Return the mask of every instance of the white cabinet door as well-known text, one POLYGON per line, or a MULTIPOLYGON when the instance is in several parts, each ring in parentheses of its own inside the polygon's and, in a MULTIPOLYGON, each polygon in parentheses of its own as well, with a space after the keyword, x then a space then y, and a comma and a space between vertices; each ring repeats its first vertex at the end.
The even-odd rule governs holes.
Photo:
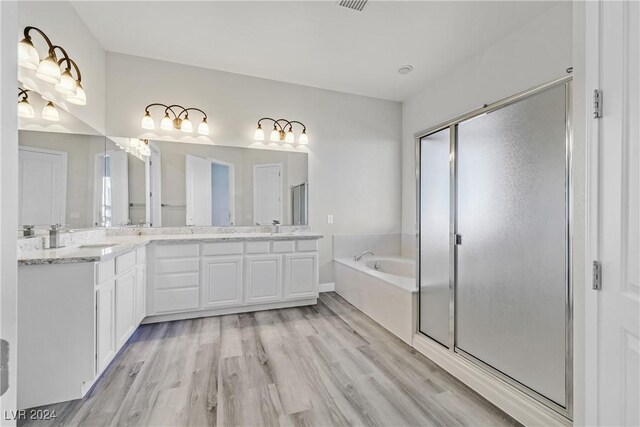
POLYGON ((113 281, 109 281, 97 288, 96 293, 96 350, 97 370, 96 374, 99 374, 105 368, 115 355, 115 335, 114 331, 115 327, 115 285, 113 281))
POLYGON ((277 301, 282 299, 282 270, 281 272, 282 259, 280 255, 270 255, 254 255, 245 257, 246 269, 246 303, 263 303, 277 301))
POLYGON ((291 299, 312 298, 318 296, 318 257, 317 253, 301 253, 299 254, 293 254, 285 255, 285 260, 284 275, 285 273, 284 285, 285 299, 291 299))
POLYGON ((136 268, 136 279, 135 283, 136 291, 135 303, 136 307, 135 314, 136 324, 138 324, 143 320, 146 315, 146 266, 143 264, 139 264, 136 268))
POLYGON ((115 328, 117 349, 121 348, 134 330, 136 326, 135 319, 135 269, 133 269, 116 279, 115 328))
POLYGON ((203 278, 204 282, 203 291, 203 304, 204 308, 235 306, 242 304, 242 256, 235 256, 231 257, 223 257, 205 258, 203 264, 203 278))

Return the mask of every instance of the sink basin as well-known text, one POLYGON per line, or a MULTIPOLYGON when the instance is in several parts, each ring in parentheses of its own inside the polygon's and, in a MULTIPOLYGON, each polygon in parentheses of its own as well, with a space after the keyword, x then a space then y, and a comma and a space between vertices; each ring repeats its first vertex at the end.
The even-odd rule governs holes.
POLYGON ((104 243, 102 244, 90 244, 80 245, 79 248, 84 249, 103 249, 112 247, 116 245, 115 243, 104 243))

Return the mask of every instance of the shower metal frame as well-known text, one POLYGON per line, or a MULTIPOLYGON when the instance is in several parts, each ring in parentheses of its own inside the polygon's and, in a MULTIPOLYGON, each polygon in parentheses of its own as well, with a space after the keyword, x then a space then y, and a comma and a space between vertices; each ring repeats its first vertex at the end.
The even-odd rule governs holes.
POLYGON ((449 249, 449 340, 448 350, 462 357, 569 419, 573 418, 573 287, 572 264, 573 214, 573 193, 572 152, 573 148, 572 125, 572 74, 560 78, 532 88, 495 102, 478 108, 437 125, 415 133, 416 211, 416 286, 418 290, 418 311, 416 332, 437 344, 441 344, 420 330, 421 316, 420 307, 421 289, 420 285, 421 247, 421 139, 448 128, 450 132, 450 155, 449 160, 450 188, 449 249), (458 124, 473 118, 505 107, 558 86, 565 86, 565 126, 566 132, 565 145, 565 212, 566 220, 565 227, 566 245, 565 274, 566 279, 565 302, 565 402, 566 406, 562 406, 482 361, 456 347, 456 323, 455 319, 457 272, 457 252, 456 237, 458 233, 457 222, 457 160, 458 124))

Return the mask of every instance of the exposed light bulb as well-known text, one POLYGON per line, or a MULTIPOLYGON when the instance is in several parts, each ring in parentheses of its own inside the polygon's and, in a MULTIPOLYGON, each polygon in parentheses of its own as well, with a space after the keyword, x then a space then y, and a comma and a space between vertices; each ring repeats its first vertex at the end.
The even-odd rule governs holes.
POLYGON ((258 124, 258 126, 254 134, 254 140, 257 141, 264 141, 265 136, 264 133, 263 129, 262 129, 260 124, 258 124))
POLYGON ((79 105, 86 105, 86 94, 80 82, 76 80, 75 85, 75 93, 68 96, 67 97, 67 101, 74 104, 79 105))
POLYGON ((37 70, 40 62, 40 59, 38 53, 30 39, 25 38, 19 42, 18 47, 18 61, 19 65, 25 68, 32 70, 37 70))
POLYGON ((276 142, 280 140, 280 133, 274 124, 274 127, 270 135, 270 140, 276 142))
POLYGON ((145 129, 152 130, 155 128, 155 124, 152 117, 150 115, 148 111, 146 111, 144 116, 141 122, 141 127, 145 129))
POLYGON ((42 111, 42 118, 49 121, 59 121, 59 115, 58 111, 54 105, 51 101, 49 101, 42 111))
POLYGON ((303 129, 303 130, 298 140, 298 143, 302 145, 307 145, 308 143, 308 137, 306 133, 306 129, 303 129))
POLYGON ((51 54, 39 63, 38 68, 36 72, 36 76, 43 81, 51 83, 56 84, 60 82, 61 76, 60 68, 58 64, 51 54))
POLYGON ((57 91, 66 95, 74 95, 76 92, 76 88, 77 86, 76 81, 71 74, 70 70, 67 69, 61 74, 60 81, 54 86, 57 91))
POLYGON ((294 133, 292 132, 292 128, 290 127, 286 134, 285 138, 285 142, 288 143, 294 143, 295 139, 294 133))
POLYGON ((169 131, 174 129, 173 122, 168 113, 166 113, 161 122, 161 129, 169 131))
POLYGON ((23 98, 18 104, 18 115, 19 117, 28 118, 34 118, 35 114, 34 109, 26 98, 23 98))
POLYGON ((193 132, 193 126, 188 116, 186 116, 182 121, 180 129, 184 132, 186 133, 190 133, 193 132))
POLYGON ((197 131, 199 135, 209 135, 210 130, 206 118, 199 124, 197 131))

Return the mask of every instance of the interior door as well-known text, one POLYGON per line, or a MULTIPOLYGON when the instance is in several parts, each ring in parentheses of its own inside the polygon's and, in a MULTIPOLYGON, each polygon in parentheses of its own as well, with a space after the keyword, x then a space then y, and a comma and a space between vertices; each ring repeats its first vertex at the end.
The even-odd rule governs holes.
POLYGON ((254 194, 254 221, 256 225, 271 225, 275 219, 281 223, 283 219, 282 194, 282 164, 266 164, 264 165, 254 165, 254 172, 253 188, 254 194))
POLYGON ((593 41, 587 59, 589 92, 598 87, 603 93, 602 117, 596 120, 588 117, 590 154, 589 192, 592 202, 589 215, 591 259, 601 261, 601 290, 587 290, 586 405, 586 421, 588 425, 640 426, 640 165, 640 6, 637 1, 588 3, 588 38, 593 41))
POLYGON ((456 248, 456 348, 542 395, 562 408, 567 407, 567 344, 569 328, 566 322, 568 310, 568 239, 567 118, 566 111, 567 85, 561 84, 502 108, 460 123, 457 130, 457 229, 462 241, 456 248))
POLYGON ((185 167, 186 179, 186 226, 212 226, 212 174, 211 161, 198 157, 190 155, 186 155, 186 163, 185 167))
POLYGON ((38 225, 65 224, 66 199, 67 153, 47 150, 32 149, 27 147, 19 147, 19 225, 27 224, 38 225))

